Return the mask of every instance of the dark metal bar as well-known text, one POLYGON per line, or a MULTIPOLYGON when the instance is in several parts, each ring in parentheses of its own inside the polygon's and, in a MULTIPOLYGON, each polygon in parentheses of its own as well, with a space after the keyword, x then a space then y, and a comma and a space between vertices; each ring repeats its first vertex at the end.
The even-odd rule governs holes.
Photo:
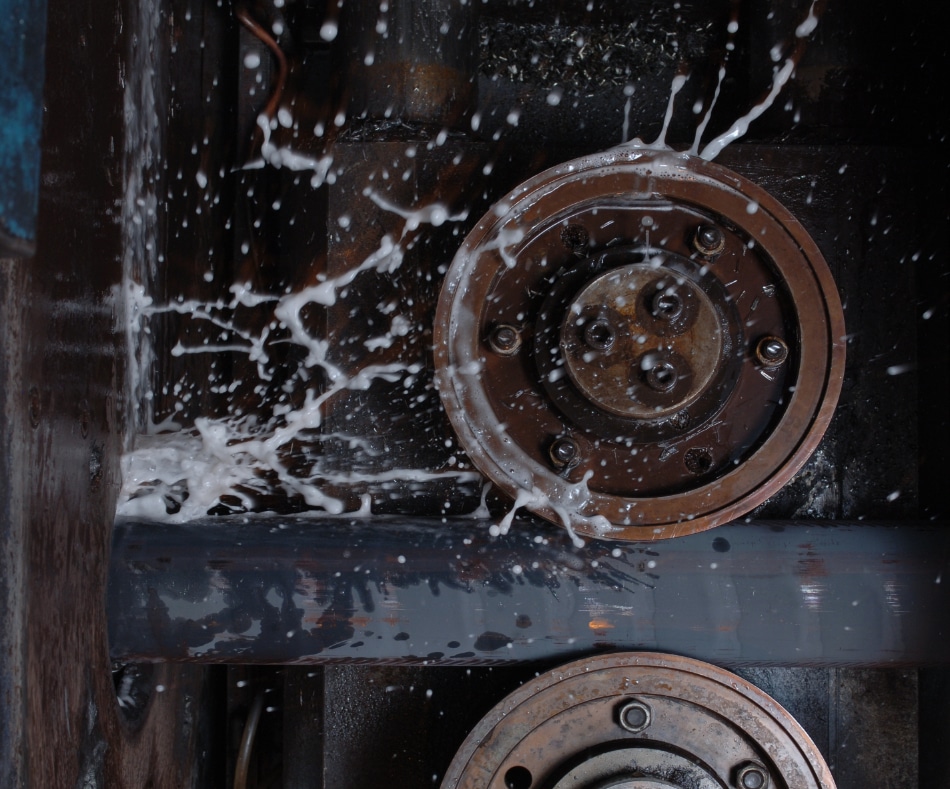
POLYGON ((184 525, 120 522, 115 529, 107 610, 114 659, 265 663, 375 661, 441 665, 567 659, 599 650, 640 649, 668 651, 725 665, 922 665, 950 663, 950 530, 938 523, 885 524, 802 522, 735 523, 702 533, 655 544, 590 543, 578 550, 562 532, 534 522, 516 522, 507 536, 492 538, 487 521, 270 517, 206 519, 184 525))

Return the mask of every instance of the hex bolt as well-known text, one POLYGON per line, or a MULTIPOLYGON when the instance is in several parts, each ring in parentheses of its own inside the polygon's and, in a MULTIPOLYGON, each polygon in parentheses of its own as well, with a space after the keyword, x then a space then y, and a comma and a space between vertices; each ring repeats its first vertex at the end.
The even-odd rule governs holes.
POLYGON ((521 333, 517 328, 509 324, 498 324, 491 332, 489 336, 489 344, 492 350, 499 355, 508 356, 514 355, 520 350, 522 343, 521 333))
POLYGON ((616 333, 612 325, 606 319, 598 318, 587 323, 584 328, 583 333, 583 337, 587 346, 595 350, 604 351, 609 350, 613 345, 616 339, 616 333))
POLYGON ((672 322, 682 316, 684 309, 683 299, 678 294, 664 290, 658 292, 653 298, 651 304, 651 313, 655 319, 672 322))
POLYGON ((716 255, 722 252, 725 246, 725 237, 721 229, 714 225, 700 225, 697 229, 694 235, 693 240, 694 249, 702 255, 708 257, 716 255))
POLYGON ((634 733, 640 733, 649 727, 652 721, 652 712, 650 707, 641 701, 633 700, 626 703, 619 709, 618 720, 620 726, 629 732, 634 733))
POLYGON ((773 336, 765 336, 757 344, 755 352, 756 357, 760 364, 766 367, 778 367, 786 361, 789 351, 787 344, 780 338, 773 336))
POLYGON ((736 771, 736 786, 740 789, 767 789, 770 783, 769 774, 763 765, 750 761, 739 766, 736 771))
POLYGON ((647 370, 645 376, 645 380, 648 386, 655 391, 662 393, 670 392, 674 387, 678 378, 675 367, 669 361, 660 361, 647 370))
POLYGON ((691 419, 689 412, 686 410, 682 410, 673 415, 670 419, 671 426, 677 430, 683 431, 689 426, 691 419))
POLYGON ((549 456, 553 465, 558 468, 564 468, 572 465, 577 462, 579 455, 579 446, 572 438, 562 437, 555 440, 551 445, 549 451, 549 456))

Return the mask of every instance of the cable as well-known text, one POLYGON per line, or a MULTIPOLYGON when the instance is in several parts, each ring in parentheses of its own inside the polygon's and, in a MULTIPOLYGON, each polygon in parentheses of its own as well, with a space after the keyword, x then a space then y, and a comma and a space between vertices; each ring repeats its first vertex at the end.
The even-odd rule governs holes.
POLYGON ((288 68, 286 56, 274 38, 257 20, 252 17, 246 6, 242 5, 235 10, 236 17, 247 30, 266 45, 271 50, 278 64, 278 72, 276 81, 270 97, 261 114, 266 118, 269 125, 274 118, 287 80, 288 68))
POLYGON ((253 746, 264 703, 264 695, 261 691, 256 697, 248 713, 243 732, 235 767, 233 789, 246 789, 248 773, 253 746))

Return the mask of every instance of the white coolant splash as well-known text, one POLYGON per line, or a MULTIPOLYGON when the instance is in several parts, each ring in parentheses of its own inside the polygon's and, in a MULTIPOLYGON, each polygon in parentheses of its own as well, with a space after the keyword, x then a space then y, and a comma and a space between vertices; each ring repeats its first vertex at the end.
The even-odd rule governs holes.
MULTIPOLYGON (((744 136, 748 131, 750 124, 770 108, 794 74, 801 51, 798 47, 781 65, 774 68, 770 86, 765 96, 746 113, 731 124, 728 129, 703 147, 702 140, 720 95, 723 82, 727 74, 727 61, 729 53, 735 49, 734 36, 739 29, 738 22, 734 18, 728 23, 727 32, 726 55, 717 73, 717 80, 713 95, 696 130, 693 143, 687 152, 710 161, 717 157, 725 147, 744 136)), ((673 79, 661 130, 656 140, 648 144, 637 138, 627 142, 632 93, 626 93, 621 147, 644 148, 658 150, 670 150, 667 139, 674 111, 676 97, 689 79, 689 74, 677 74, 673 79)), ((811 35, 818 26, 819 18, 817 8, 818 0, 813 0, 806 17, 795 29, 795 39, 804 39, 811 35)), ((782 61, 782 46, 776 44, 771 50, 772 60, 782 61)))
POLYGON ((628 97, 625 106, 625 116, 623 132, 624 141, 617 148, 640 148, 652 150, 671 150, 666 140, 674 112, 676 97, 688 80, 688 74, 677 74, 672 81, 669 96, 661 130, 655 140, 651 143, 647 143, 638 137, 628 141, 629 127, 630 98, 628 97))
MULTIPOLYGON (((130 22, 133 30, 129 69, 124 84, 123 108, 126 121, 124 135, 125 191, 122 206, 123 257, 124 293, 114 293, 114 302, 125 307, 124 321, 127 347, 126 411, 133 416, 133 421, 149 421, 149 402, 143 384, 147 371, 155 361, 154 350, 143 330, 142 311, 152 302, 147 292, 149 283, 153 282, 162 261, 155 242, 158 234, 158 175, 163 165, 163 134, 165 118, 159 116, 156 88, 164 71, 164 48, 158 44, 163 19, 158 4, 144 4, 136 8, 130 22)), ((126 448, 131 441, 131 436, 124 436, 126 448)))
POLYGON ((697 126, 693 144, 690 150, 690 153, 698 155, 702 137, 710 120, 720 94, 722 84, 726 74, 726 69, 724 64, 718 70, 716 87, 712 98, 707 108, 701 121, 697 126))
MULTIPOLYGON (((325 277, 316 284, 278 296, 255 293, 247 283, 232 284, 229 298, 210 302, 182 299, 157 306, 137 282, 127 282, 128 336, 133 347, 146 332, 149 319, 163 313, 176 313, 221 330, 227 342, 178 343, 168 350, 171 356, 243 352, 255 363, 261 383, 273 379, 272 330, 281 328, 283 340, 303 348, 307 353, 291 382, 306 392, 300 405, 270 404, 270 411, 252 420, 238 416, 220 419, 197 418, 193 430, 184 430, 172 419, 146 426, 147 432, 123 458, 123 487, 117 515, 182 522, 201 517, 227 500, 226 510, 252 510, 259 495, 274 493, 275 488, 304 501, 309 507, 335 514, 343 511, 343 502, 325 491, 330 488, 371 483, 420 483, 448 479, 477 484, 482 476, 462 466, 428 470, 406 468, 371 474, 353 470, 342 472, 323 467, 318 457, 306 472, 292 466, 288 449, 296 442, 340 441, 367 458, 378 454, 363 436, 315 432, 324 425, 326 405, 341 393, 368 389, 375 381, 410 382, 424 372, 419 362, 368 363, 356 370, 344 370, 329 360, 329 340, 310 331, 303 316, 310 306, 325 307, 336 304, 341 291, 354 285, 362 273, 372 271, 392 275, 400 271, 408 242, 422 225, 439 226, 464 219, 466 214, 453 215, 441 202, 402 208, 380 194, 367 191, 367 196, 383 209, 403 218, 402 230, 396 235, 383 235, 378 246, 362 263, 335 277, 325 277), (241 327, 235 315, 240 310, 267 311, 271 317, 257 333, 241 327)), ((314 159, 271 145, 265 133, 264 158, 268 164, 313 172, 313 185, 323 184, 329 173, 330 156, 314 159)), ((385 306, 391 314, 389 331, 372 339, 371 348, 386 347, 414 327, 395 304, 385 306)), ((132 383, 136 392, 146 388, 142 377, 132 383)), ((363 497, 361 513, 372 508, 363 497)), ((143 376, 142 367, 135 367, 135 374, 143 376)), ((191 395, 180 393, 183 402, 191 395)))
MULTIPOLYGON (((142 408, 142 434, 123 460, 123 486, 118 508, 119 516, 176 521, 196 520, 227 501, 226 510, 254 510, 259 496, 281 490, 323 513, 341 513, 345 504, 327 490, 365 483, 420 483, 448 479, 482 486, 481 500, 473 516, 488 518, 487 496, 491 486, 469 467, 452 457, 447 467, 427 470, 404 468, 374 474, 325 468, 317 456, 304 471, 290 463, 288 448, 296 442, 341 442, 366 458, 379 455, 378 445, 363 435, 325 432, 326 406, 341 393, 368 389, 376 381, 409 382, 426 373, 417 362, 369 363, 356 370, 344 369, 330 361, 329 339, 309 329, 304 316, 313 309, 335 306, 344 290, 360 287, 360 276, 367 272, 395 275, 402 269, 407 248, 426 227, 466 221, 468 211, 453 212, 441 201, 401 206, 369 185, 362 193, 379 208, 402 219, 400 230, 382 235, 378 247, 358 265, 335 277, 320 276, 315 283, 278 295, 256 293, 248 283, 233 283, 227 297, 210 303, 184 299, 156 305, 147 287, 162 261, 155 251, 157 197, 144 176, 147 162, 161 159, 161 122, 154 110, 152 63, 126 85, 126 114, 140 117, 141 139, 133 140, 124 210, 127 281, 124 286, 131 394, 142 408), (285 386, 306 393, 297 404, 273 403, 266 414, 194 419, 194 429, 183 429, 173 415, 156 425, 150 415, 151 393, 147 391, 148 369, 156 360, 148 336, 148 320, 164 313, 176 313, 220 330, 221 341, 193 344, 183 340, 166 351, 172 355, 242 352, 254 363, 260 384, 274 380, 273 335, 304 350, 303 358, 285 386), (235 316, 240 309, 267 316, 257 331, 245 330, 235 316)), ((332 146, 316 157, 275 143, 272 134, 280 126, 290 127, 294 118, 282 107, 280 117, 258 117, 262 139, 259 158, 243 166, 245 170, 271 167, 309 174, 312 189, 336 182, 332 146)), ((701 144, 728 71, 724 60, 709 105, 693 110, 701 115, 689 153, 711 159, 746 133, 751 122, 767 110, 793 75, 797 59, 789 56, 774 72, 770 89, 762 100, 706 146, 701 144)), ((571 528, 581 510, 590 511, 592 498, 585 479, 547 496, 526 480, 506 514, 491 527, 493 534, 506 534, 521 507, 541 508, 556 514, 578 546, 583 543, 571 528)), ((674 76, 660 132, 653 144, 629 139, 633 86, 626 88, 621 146, 666 150, 677 97, 689 78, 685 73, 674 76)), ((397 303, 382 305, 380 310, 390 322, 387 329, 360 340, 369 353, 388 348, 414 331, 413 319, 401 314, 397 303)), ((516 249, 526 234, 517 223, 506 224, 489 244, 509 268, 517 265, 516 249)), ((815 0, 794 34, 800 39, 812 34, 818 23, 815 0)), ((451 372, 459 385, 482 369, 476 359, 451 372)), ((598 532, 609 533, 612 524, 597 516, 582 516, 598 532)), ((365 494, 353 514, 370 515, 374 503, 365 494)), ((141 21, 153 37, 160 20, 147 12, 141 21)), ((503 218, 511 208, 504 200, 495 206, 494 216, 503 218)), ((198 188, 207 189, 208 175, 202 170, 195 176, 198 188)), ((738 25, 734 18, 729 24, 729 51, 738 25)), ((549 105, 561 102, 559 88, 548 97, 549 105)), ((341 216, 338 225, 348 228, 351 217, 341 216)), ((342 113, 333 122, 337 127, 346 121, 342 113)), ((475 115, 471 127, 477 130, 480 116, 475 115)), ((782 49, 773 48, 778 62, 782 49)))
POLYGON ((688 75, 682 74, 677 74, 672 81, 670 94, 662 128, 657 138, 651 147, 663 149, 668 148, 666 140, 673 114, 676 97, 688 79, 688 75))
POLYGON ((750 111, 736 121, 727 131, 716 138, 704 147, 700 153, 701 157, 708 160, 714 159, 729 144, 744 136, 748 130, 750 123, 760 116, 770 108, 781 91, 794 73, 795 64, 793 60, 787 59, 780 69, 775 70, 771 87, 765 98, 754 106, 750 111))
MULTIPOLYGON (((728 130, 714 139, 698 153, 704 159, 711 160, 718 156, 725 147, 746 134, 751 123, 769 109, 793 75, 797 64, 797 56, 789 56, 782 65, 774 70, 770 88, 763 99, 758 102, 751 110, 734 122, 728 130)), ((818 25, 817 6, 818 0, 813 0, 806 18, 796 29, 795 34, 796 39, 803 39, 812 34, 818 25)), ((696 145, 698 149, 698 136, 696 145)))

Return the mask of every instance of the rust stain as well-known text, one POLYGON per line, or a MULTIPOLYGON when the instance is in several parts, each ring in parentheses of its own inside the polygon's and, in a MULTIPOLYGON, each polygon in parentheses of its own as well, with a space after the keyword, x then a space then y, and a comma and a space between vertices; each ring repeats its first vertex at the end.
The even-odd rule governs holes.
POLYGON ((799 559, 797 566, 797 574, 809 578, 827 577, 828 573, 825 564, 825 560, 819 557, 807 556, 799 559))

